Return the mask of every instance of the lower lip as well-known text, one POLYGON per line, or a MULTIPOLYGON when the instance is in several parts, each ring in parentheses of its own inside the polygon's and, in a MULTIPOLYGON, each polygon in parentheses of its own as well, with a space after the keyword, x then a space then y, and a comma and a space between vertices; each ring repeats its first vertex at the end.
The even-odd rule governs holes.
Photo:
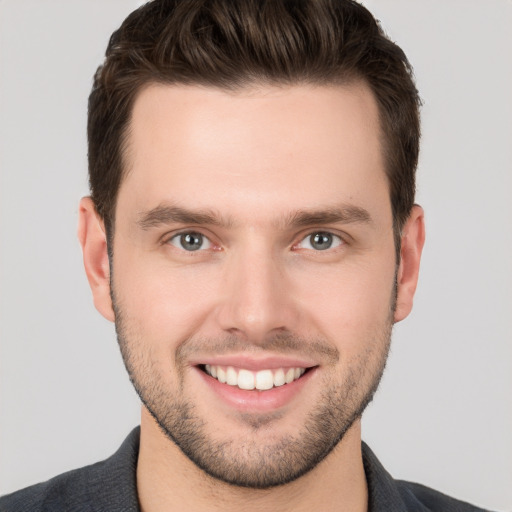
POLYGON ((235 386, 221 383, 216 379, 207 374, 196 366, 195 369, 206 384, 217 396, 231 407, 244 412, 269 412, 283 407, 292 401, 296 395, 300 393, 302 389, 310 380, 316 372, 316 368, 311 368, 302 376, 298 379, 290 383, 263 391, 257 390, 243 390, 235 386))

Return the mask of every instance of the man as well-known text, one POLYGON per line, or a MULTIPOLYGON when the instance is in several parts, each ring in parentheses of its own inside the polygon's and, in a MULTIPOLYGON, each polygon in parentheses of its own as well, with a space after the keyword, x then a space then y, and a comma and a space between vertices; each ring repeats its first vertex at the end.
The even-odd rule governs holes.
POLYGON ((110 40, 106 61, 98 71, 89 102, 89 161, 91 196, 81 201, 79 232, 85 267, 98 311, 115 324, 125 365, 143 404, 140 430, 135 430, 111 459, 3 498, 1 510, 212 510, 242 507, 246 510, 478 510, 419 485, 393 481, 361 439, 360 420, 378 385, 385 365, 393 324, 410 314, 424 238, 423 211, 414 204, 414 172, 417 164, 419 133, 418 97, 405 55, 383 35, 368 11, 349 1, 284 2, 216 1, 175 2, 155 0, 131 14, 110 40))

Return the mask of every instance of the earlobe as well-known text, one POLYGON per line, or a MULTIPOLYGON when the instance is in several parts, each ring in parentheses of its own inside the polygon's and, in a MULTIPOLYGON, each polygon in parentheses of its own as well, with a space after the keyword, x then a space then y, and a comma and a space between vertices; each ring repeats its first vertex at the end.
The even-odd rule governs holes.
POLYGON ((108 256, 106 236, 104 225, 96 210, 93 202, 90 197, 85 197, 80 200, 79 211, 78 236, 82 248, 84 265, 86 273, 93 296, 94 303, 96 308, 107 320, 114 321, 114 315, 110 293, 110 270, 108 256))
POLYGON ((415 205, 412 210, 410 215, 402 230, 401 245, 401 258, 397 276, 397 299, 394 317, 394 322, 399 322, 408 316, 412 308, 414 295, 416 288, 418 279, 421 256, 425 238, 424 214, 423 210, 420 206, 415 205))

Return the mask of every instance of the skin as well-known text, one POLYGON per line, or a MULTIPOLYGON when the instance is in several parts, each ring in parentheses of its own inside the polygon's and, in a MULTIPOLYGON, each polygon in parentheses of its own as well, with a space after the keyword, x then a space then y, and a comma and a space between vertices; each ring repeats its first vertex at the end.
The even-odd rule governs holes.
POLYGON ((415 205, 403 230, 400 265, 396 266, 390 199, 381 148, 377 105, 371 92, 362 82, 342 87, 256 87, 234 93, 210 88, 152 85, 142 91, 134 105, 127 155, 128 172, 119 189, 113 247, 112 295, 104 226, 89 197, 81 201, 79 232, 86 270, 97 309, 109 320, 115 321, 126 365, 153 414, 143 405, 137 481, 140 503, 145 512, 165 511, 171 503, 178 510, 332 510, 367 510, 367 491, 361 455, 360 418, 350 418, 345 435, 318 465, 290 483, 261 490, 231 485, 204 472, 163 433, 154 417, 161 418, 185 401, 193 407, 194 421, 212 445, 225 445, 228 455, 222 466, 235 459, 250 471, 277 461, 261 458, 265 446, 276 447, 287 440, 307 439, 304 427, 322 403, 336 414, 343 407, 355 412, 376 385, 385 362, 392 325, 410 314, 424 238, 423 211, 415 205), (197 365, 220 354, 260 363, 272 357, 301 359, 314 368, 298 391, 277 408, 235 407, 212 389, 197 365), (166 206, 210 213, 213 217, 193 221, 155 218, 155 208, 166 206), (202 250, 190 252, 180 247, 178 234, 184 231, 200 233, 209 240, 202 250), (333 233, 333 247, 320 251, 310 246, 311 233, 333 233), (342 207, 345 219, 327 218, 326 213, 342 207), (291 221, 303 212, 314 213, 300 225, 291 221), (326 402, 326 396, 336 396, 337 406, 326 402), (274 340, 296 340, 291 346, 274 340))

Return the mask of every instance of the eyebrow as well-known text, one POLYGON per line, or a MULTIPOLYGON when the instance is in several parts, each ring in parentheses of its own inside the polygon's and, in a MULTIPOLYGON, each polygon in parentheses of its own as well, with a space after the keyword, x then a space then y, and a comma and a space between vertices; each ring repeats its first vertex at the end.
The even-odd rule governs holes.
POLYGON ((191 210, 177 206, 167 205, 160 205, 150 210, 140 213, 137 223, 142 230, 148 230, 163 224, 171 224, 176 223, 181 224, 210 225, 226 227, 230 227, 233 223, 210 210, 191 210))
MULTIPOLYGON (((229 228, 235 224, 233 220, 222 216, 212 210, 193 210, 177 206, 162 204, 150 210, 140 213, 137 222, 138 226, 144 231, 161 225, 172 224, 209 225, 229 228)), ((314 225, 324 225, 334 223, 362 223, 369 224, 373 221, 368 211, 361 207, 349 205, 309 210, 299 210, 277 221, 276 225, 285 228, 299 228, 314 225)))
POLYGON ((348 205, 317 210, 301 210, 294 213, 285 220, 284 224, 296 227, 303 227, 313 225, 319 225, 335 223, 341 223, 345 224, 352 223, 359 223, 370 224, 372 221, 370 214, 366 209, 357 206, 348 205))

